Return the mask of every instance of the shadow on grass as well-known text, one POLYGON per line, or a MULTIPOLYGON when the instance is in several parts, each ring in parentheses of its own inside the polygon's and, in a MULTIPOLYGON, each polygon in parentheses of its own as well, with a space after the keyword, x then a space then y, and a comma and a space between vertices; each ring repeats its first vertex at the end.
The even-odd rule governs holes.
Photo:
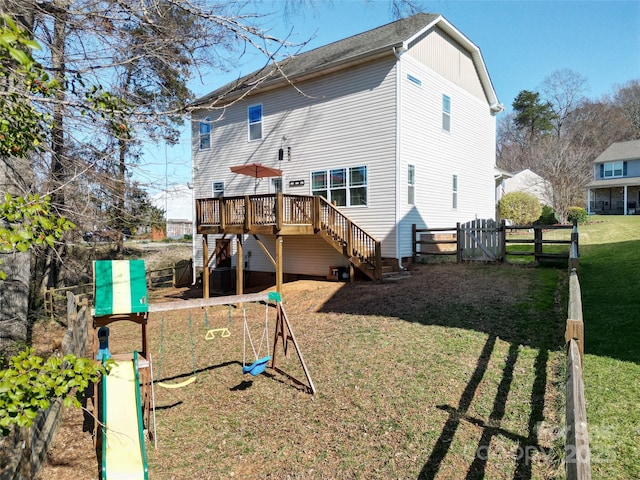
MULTIPOLYGON (((418 478, 424 480, 436 478, 462 422, 480 427, 482 432, 468 465, 460 465, 461 479, 485 479, 488 462, 495 453, 491 448, 492 438, 500 436, 508 439, 516 444, 517 454, 514 459, 513 479, 532 479, 532 457, 534 453, 550 453, 538 443, 537 426, 544 418, 545 396, 548 380, 547 374, 550 350, 559 351, 564 341, 563 329, 565 318, 558 308, 558 287, 564 287, 561 281, 565 270, 550 269, 544 272, 538 269, 528 269, 522 275, 531 275, 534 280, 522 294, 522 300, 509 302, 488 298, 478 301, 450 300, 441 296, 415 293, 415 303, 410 306, 399 305, 389 298, 376 302, 352 302, 352 309, 348 300, 363 294, 355 284, 347 285, 323 306, 321 311, 340 312, 361 315, 391 316, 414 323, 472 330, 488 334, 477 360, 475 369, 463 390, 457 405, 437 405, 439 409, 448 413, 448 417, 435 444, 422 468, 418 478), (509 394, 512 388, 521 345, 526 345, 537 350, 534 366, 535 371, 530 394, 530 408, 526 436, 501 427, 509 394), (473 401, 486 373, 498 340, 509 342, 509 348, 491 411, 487 419, 476 418, 468 414, 473 401)), ((482 278, 478 282, 490 282, 495 272, 487 271, 488 277, 482 278)), ((464 266, 459 266, 461 276, 469 273, 464 266)), ((481 270, 470 272, 481 276, 481 270)), ((408 284, 399 288, 413 288, 408 284)))

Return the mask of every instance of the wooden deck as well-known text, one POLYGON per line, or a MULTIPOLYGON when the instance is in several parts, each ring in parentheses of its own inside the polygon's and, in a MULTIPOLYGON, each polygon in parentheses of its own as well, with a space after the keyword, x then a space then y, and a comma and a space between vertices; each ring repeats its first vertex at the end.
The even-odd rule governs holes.
MULTIPOLYGON (((279 193, 275 194, 196 199, 196 232, 203 235, 242 234, 284 236, 307 235, 319 235, 329 244, 349 260, 350 264, 362 271, 373 280, 380 280, 382 273, 381 243, 322 197, 316 196, 287 195, 279 193)), ((204 264, 209 265, 209 260, 206 245, 203 245, 204 264)), ((278 270, 278 259, 271 259, 278 270)))

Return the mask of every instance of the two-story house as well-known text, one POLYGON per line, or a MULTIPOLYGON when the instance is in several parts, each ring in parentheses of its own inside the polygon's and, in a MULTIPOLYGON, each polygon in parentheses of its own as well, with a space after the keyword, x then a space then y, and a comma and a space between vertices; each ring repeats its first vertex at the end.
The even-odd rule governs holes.
POLYGON ((595 214, 633 215, 640 212, 640 140, 632 140, 634 141, 618 142, 611 145, 594 160, 594 180, 587 185, 588 203, 588 214, 595 214))
POLYGON ((193 162, 196 205, 195 265, 214 268, 218 259, 231 255, 240 275, 249 271, 254 283, 259 276, 300 275, 325 276, 348 269, 351 276, 359 270, 371 278, 379 278, 382 263, 398 266, 413 253, 412 223, 420 227, 449 227, 475 218, 494 218, 496 113, 502 112, 479 48, 443 17, 436 14, 418 14, 289 58, 232 82, 197 100, 192 106, 193 162), (241 166, 258 163, 270 168, 263 178, 235 173, 241 166))

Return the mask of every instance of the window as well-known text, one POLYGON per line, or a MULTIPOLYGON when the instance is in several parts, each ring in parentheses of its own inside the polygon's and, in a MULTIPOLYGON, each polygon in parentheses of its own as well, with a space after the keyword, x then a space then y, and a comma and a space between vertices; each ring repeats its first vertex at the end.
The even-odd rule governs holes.
POLYGON ((601 178, 621 177, 626 175, 626 162, 612 162, 606 163, 601 165, 601 178))
POLYGON ((282 193, 283 191, 283 187, 282 189, 283 184, 281 176, 276 178, 271 178, 271 192, 269 193, 282 193))
POLYGON ((408 178, 407 182, 408 186, 408 205, 415 205, 415 165, 408 164, 408 178))
POLYGON ((257 105, 248 107, 248 130, 249 140, 257 140, 262 138, 262 105, 257 105))
POLYGON ((213 197, 216 198, 223 197, 224 195, 224 182, 220 181, 214 181, 212 185, 212 189, 213 197))
POLYGON ((311 173, 312 195, 319 195, 338 206, 367 206, 367 167, 363 166, 342 168, 333 169, 326 171, 316 171, 311 173))
POLYGON ((199 123, 199 149, 201 150, 210 149, 210 137, 211 127, 210 118, 208 117, 199 123))
POLYGON ((442 99, 442 129, 450 133, 451 123, 451 100, 449 96, 443 94, 442 99))
POLYGON ((457 209, 458 205, 458 177, 457 175, 453 175, 452 182, 452 207, 453 209, 457 209))

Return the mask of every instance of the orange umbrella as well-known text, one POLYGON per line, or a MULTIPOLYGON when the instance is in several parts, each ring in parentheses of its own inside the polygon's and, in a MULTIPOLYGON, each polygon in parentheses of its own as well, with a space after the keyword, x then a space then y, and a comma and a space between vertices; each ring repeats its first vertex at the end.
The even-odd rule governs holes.
POLYGON ((251 163, 248 164, 231 167, 230 166, 230 170, 235 173, 250 176, 256 178, 256 184, 254 188, 254 195, 257 190, 257 179, 260 178, 273 177, 277 177, 282 176, 282 170, 264 165, 259 163, 251 163))

